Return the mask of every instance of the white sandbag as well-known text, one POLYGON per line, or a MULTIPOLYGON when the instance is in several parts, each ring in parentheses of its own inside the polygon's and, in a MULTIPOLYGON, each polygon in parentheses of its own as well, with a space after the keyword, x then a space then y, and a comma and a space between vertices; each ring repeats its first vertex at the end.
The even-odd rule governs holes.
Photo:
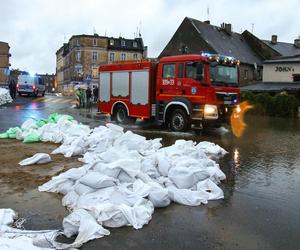
POLYGON ((200 190, 203 191, 207 192, 209 196, 208 199, 209 200, 213 200, 222 199, 224 198, 224 194, 222 189, 217 186, 214 182, 209 179, 207 179, 203 181, 197 183, 197 190, 200 191, 200 190))
POLYGON ((74 181, 80 178, 87 173, 87 171, 85 167, 81 167, 77 168, 73 168, 57 176, 52 177, 52 179, 41 186, 37 187, 40 192, 60 192, 59 188, 61 184, 65 183, 67 181, 74 181))
POLYGON ((202 150, 206 154, 210 156, 223 156, 228 153, 228 152, 219 146, 214 143, 209 142, 205 141, 198 143, 196 146, 197 149, 202 150))
POLYGON ((74 185, 74 190, 79 196, 90 193, 95 192, 95 189, 89 186, 79 182, 74 185))
POLYGON ((123 129, 124 131, 123 127, 110 123, 108 123, 107 122, 106 127, 115 132, 119 134, 123 134, 123 129))
POLYGON ((129 225, 129 223, 124 215, 120 209, 114 204, 113 204, 108 201, 105 202, 99 203, 98 203, 93 206, 90 206, 88 209, 92 215, 96 218, 98 223, 101 224, 106 227, 115 228, 124 226, 129 225))
POLYGON ((98 160, 97 160, 91 163, 91 170, 101 173, 114 178, 117 178, 121 170, 121 168, 117 165, 115 165, 104 163, 98 160))
POLYGON ((108 187, 115 185, 116 185, 117 180, 114 178, 113 178, 101 173, 93 171, 91 171, 89 172, 78 180, 79 182, 95 189, 98 189, 108 187))
MULTIPOLYGON (((13 210, 9 208, 8 209, 2 208, 0 208, 0 228, 2 224, 3 225, 11 225, 16 218, 18 217, 17 213, 13 210)), ((1 230, 0 233, 1 235, 1 230)))
POLYGON ((13 102, 13 99, 11 97, 8 89, 2 88, 0 86, 0 106, 4 104, 13 102))
POLYGON ((174 183, 178 188, 185 189, 190 188, 198 182, 207 178, 210 176, 208 172, 204 169, 193 167, 189 168, 183 167, 177 166, 179 167, 174 167, 170 169, 168 176, 170 180, 174 182, 174 183))
POLYGON ((36 124, 36 120, 32 118, 27 119, 21 126, 21 129, 24 130, 33 129, 37 129, 38 127, 36 124))
POLYGON ((152 188, 150 192, 149 193, 148 199, 151 201, 155 208, 156 207, 167 207, 170 203, 171 201, 168 194, 168 190, 164 188, 152 188))
POLYGON ((171 166, 169 158, 163 153, 159 153, 157 154, 156 154, 158 165, 158 170, 160 174, 164 176, 168 176, 168 173, 171 166))
POLYGON ((29 158, 25 159, 20 162, 19 161, 19 165, 24 166, 36 164, 44 164, 48 163, 52 161, 50 155, 45 153, 36 153, 36 154, 29 158))
POLYGON ((77 236, 75 240, 72 244, 66 245, 69 247, 79 247, 84 243, 90 240, 97 239, 110 234, 110 232, 102 227, 102 226, 98 224, 94 217, 89 214, 86 210, 82 209, 77 209, 72 213, 65 218, 64 218, 63 222, 64 234, 68 237, 70 237, 77 234, 77 236))
POLYGON ((206 170, 209 174, 210 175, 210 179, 214 182, 218 184, 221 181, 226 179, 226 175, 222 172, 217 164, 215 165, 217 166, 211 167, 207 167, 206 170))
POLYGON ((175 187, 170 186, 166 189, 168 189, 168 194, 171 200, 177 203, 184 205, 193 206, 197 206, 201 204, 207 204, 207 200, 209 199, 209 194, 206 192, 199 190, 201 191, 194 191, 187 189, 179 189, 175 187))
POLYGON ((72 209, 76 207, 79 196, 76 192, 75 190, 73 190, 69 191, 63 198, 62 201, 62 205, 72 209))

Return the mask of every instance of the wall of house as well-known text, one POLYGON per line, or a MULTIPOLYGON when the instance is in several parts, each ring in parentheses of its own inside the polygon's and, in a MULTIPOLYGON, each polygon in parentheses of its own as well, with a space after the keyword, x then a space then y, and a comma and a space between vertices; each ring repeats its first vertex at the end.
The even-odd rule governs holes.
POLYGON ((296 63, 280 63, 264 64, 263 67, 263 82, 293 82, 293 74, 299 74, 300 76, 300 62, 296 63))
POLYGON ((247 85, 252 83, 257 82, 257 76, 256 78, 255 68, 251 65, 245 64, 241 64, 239 67, 239 84, 242 85, 247 85))

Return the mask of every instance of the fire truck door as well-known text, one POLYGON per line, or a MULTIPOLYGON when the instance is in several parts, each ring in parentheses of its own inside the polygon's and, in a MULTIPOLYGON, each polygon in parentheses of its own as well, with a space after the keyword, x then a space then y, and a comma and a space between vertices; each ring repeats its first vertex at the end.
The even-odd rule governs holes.
POLYGON ((162 76, 162 80, 160 88, 160 94, 163 95, 177 95, 179 91, 178 92, 178 88, 176 84, 177 80, 176 73, 176 63, 165 63, 167 64, 163 64, 162 76))
POLYGON ((202 91, 201 83, 204 80, 203 65, 202 63, 194 62, 189 62, 185 64, 185 69, 184 78, 182 78, 182 95, 193 96, 198 96, 202 91))

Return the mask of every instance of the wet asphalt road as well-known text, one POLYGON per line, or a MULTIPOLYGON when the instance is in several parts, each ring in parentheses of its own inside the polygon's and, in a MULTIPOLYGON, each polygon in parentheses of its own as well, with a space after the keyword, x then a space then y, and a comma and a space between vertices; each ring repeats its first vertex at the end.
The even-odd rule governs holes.
MULTIPOLYGON (((221 169, 226 173, 227 179, 222 185, 225 195, 225 200, 211 201, 206 205, 195 207, 189 207, 174 204, 166 208, 156 210, 150 223, 140 230, 135 230, 130 227, 111 229, 111 236, 92 241, 84 245, 81 249, 227 249, 299 249, 300 241, 299 235, 300 231, 299 209, 300 205, 300 120, 273 119, 249 116, 246 120, 248 127, 243 137, 235 138, 231 133, 227 133, 222 130, 207 131, 199 136, 192 132, 186 133, 173 133, 166 131, 162 131, 157 127, 142 128, 136 125, 129 128, 130 129, 149 138, 162 137, 164 145, 172 144, 176 139, 184 139, 198 141, 208 140, 216 143, 225 148, 229 153, 220 162, 221 169)), ((105 118, 101 117, 97 120, 92 119, 89 111, 80 111, 71 108, 72 98, 48 96, 43 99, 35 100, 31 98, 18 98, 15 103, 0 108, 0 128, 4 130, 9 127, 19 125, 29 117, 44 117, 53 112, 66 113, 73 115, 76 119, 93 127, 105 123, 105 118)), ((36 229, 47 228, 47 221, 38 221, 28 225, 36 229)), ((53 212, 53 217, 57 217, 62 208, 54 207, 53 212)), ((53 225, 60 226, 60 220, 57 220, 53 225)), ((44 208, 41 204, 36 210, 44 208)), ((52 206, 58 206, 57 202, 52 206)), ((25 210, 30 208, 20 208, 25 210)))

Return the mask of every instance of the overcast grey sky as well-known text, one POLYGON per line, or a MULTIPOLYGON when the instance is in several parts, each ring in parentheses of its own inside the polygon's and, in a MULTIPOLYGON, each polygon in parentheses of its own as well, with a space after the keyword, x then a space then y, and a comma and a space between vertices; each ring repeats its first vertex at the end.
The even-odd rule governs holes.
POLYGON ((300 0, 186 0, 73 0, 0 0, 0 41, 9 42, 12 56, 10 60, 12 67, 39 73, 55 73, 55 51, 74 34, 93 34, 94 27, 98 34, 117 37, 120 35, 127 38, 133 38, 137 26, 141 23, 141 31, 144 42, 149 48, 149 56, 156 57, 168 42, 182 21, 186 16, 203 21, 208 19, 207 7, 209 10, 209 17, 211 24, 219 26, 223 22, 232 23, 234 31, 239 32, 246 29, 250 31, 254 23, 254 34, 263 39, 270 39, 272 34, 278 34, 278 41, 291 42, 300 35, 300 19, 298 15, 300 7, 300 0))

